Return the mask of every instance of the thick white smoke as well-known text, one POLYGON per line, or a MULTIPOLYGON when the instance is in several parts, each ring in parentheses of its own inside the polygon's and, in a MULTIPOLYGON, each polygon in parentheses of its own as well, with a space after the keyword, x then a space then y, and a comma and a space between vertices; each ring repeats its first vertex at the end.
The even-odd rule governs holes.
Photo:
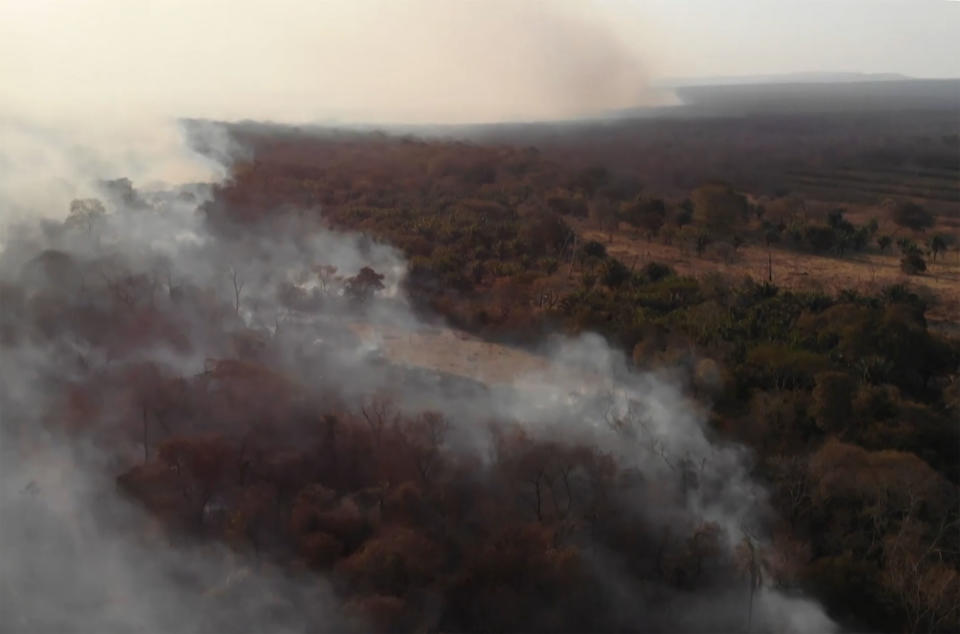
MULTIPOLYGON (((136 278, 146 296, 129 301, 171 302, 178 289, 195 289, 219 309, 236 305, 232 325, 270 343, 284 369, 355 401, 389 388, 405 410, 438 409, 456 423, 450 445, 483 454, 488 420, 521 420, 533 433, 593 443, 643 475, 667 502, 656 512, 664 524, 695 516, 721 524, 732 544, 766 514, 763 490, 750 480, 744 450, 716 443, 705 431, 703 415, 670 376, 630 373, 622 355, 594 336, 561 341, 541 352, 545 370, 489 386, 381 362, 375 343, 391 333, 434 328, 413 314, 399 289, 406 265, 396 250, 358 236, 333 233, 305 218, 278 223, 265 235, 211 233, 198 209, 229 163, 245 154, 218 126, 188 125, 192 145, 185 144, 177 117, 306 121, 437 123, 566 118, 655 102, 635 48, 610 21, 573 2, 443 2, 277 3, 235 8, 221 3, 166 3, 146 9, 104 1, 89 3, 22 3, 14 20, 0 26, 0 75, 17 79, 0 84, 0 282, 51 292, 73 306, 92 301, 84 290, 136 278), (326 294, 309 275, 316 265, 331 265, 344 277, 368 265, 385 275, 385 293, 361 312, 326 294), (107 214, 88 223, 63 223, 72 199, 103 198, 107 214), (354 337, 348 325, 362 323, 374 334, 367 342, 354 337), (277 289, 289 289, 297 301, 282 302, 277 289)), ((207 358, 230 356, 232 343, 200 313, 183 316, 190 325, 187 343, 127 351, 89 344, 65 331, 49 341, 3 341, 0 396, 0 585, 3 625, 13 631, 340 631, 346 626, 324 581, 265 570, 218 549, 170 545, 150 529, 152 520, 116 495, 112 478, 135 461, 139 448, 131 438, 121 452, 63 436, 49 418, 62 405, 53 398, 70 380, 147 360, 188 378, 202 371, 207 358), (221 590, 197 597, 198 587, 221 590)), ((826 631, 833 626, 815 605, 765 590, 758 596, 753 625, 772 631, 826 631)), ((729 597, 704 597, 691 626, 712 621, 735 629, 745 620, 741 609, 722 608, 729 597)), ((615 565, 595 554, 613 595, 628 597, 633 589, 619 583, 615 565)), ((5 328, 25 318, 11 303, 4 307, 5 328)))
POLYGON ((272 3, 201 1, 132 6, 115 0, 95 0, 91 2, 28 3, 3 9, 7 18, 0 29, 0 74, 9 79, 0 86, 0 105, 39 121, 68 118, 112 124, 119 119, 148 121, 162 117, 245 118, 296 121, 324 120, 411 123, 470 122, 567 117, 647 103, 653 99, 640 56, 644 23, 638 10, 569 0, 491 0, 472 2, 362 0, 348 3, 283 1, 272 3))
MULTIPOLYGON (((236 328, 249 330, 271 345, 281 368, 318 388, 338 392, 354 403, 389 388, 403 410, 440 410, 454 423, 450 445, 485 456, 487 420, 514 420, 526 425, 532 435, 591 444, 614 456, 621 467, 638 473, 647 484, 638 490, 637 512, 666 527, 697 521, 720 525, 732 551, 746 536, 760 544, 767 507, 764 490, 749 477, 749 457, 744 449, 716 441, 705 428, 705 416, 670 371, 640 374, 629 369, 624 355, 593 335, 564 339, 541 351, 543 369, 490 386, 405 368, 377 357, 376 348, 352 336, 351 325, 365 324, 375 342, 390 333, 423 331, 435 327, 414 316, 399 289, 406 267, 398 251, 360 236, 333 233, 305 215, 294 214, 259 233, 212 233, 199 210, 209 190, 202 186, 136 190, 124 181, 99 186, 107 209, 95 226, 53 220, 24 222, 9 231, 0 259, 1 281, 43 287, 84 303, 84 288, 130 275, 147 281, 150 302, 170 303, 175 288, 192 287, 236 311, 236 328), (385 274, 385 294, 359 311, 336 295, 325 295, 310 272, 318 265, 336 266, 339 275, 352 275, 367 265, 385 274), (36 271, 46 252, 69 257, 71 276, 48 278, 36 271), (284 303, 277 289, 291 289, 299 300, 284 303)), ((151 361, 188 377, 203 371, 205 358, 230 356, 230 344, 196 314, 185 345, 124 352, 98 349, 65 333, 42 345, 25 339, 3 347, 3 485, 0 512, 7 519, 2 536, 4 600, 13 630, 100 631, 202 631, 210 627, 276 630, 272 618, 294 631, 326 626, 334 630, 344 625, 321 581, 295 581, 277 572, 249 572, 217 548, 197 551, 142 540, 150 520, 116 496, 111 480, 140 451, 134 438, 122 454, 66 439, 47 424, 56 387, 83 375, 138 361, 151 361), (196 599, 194 589, 211 585, 264 598, 245 603, 242 613, 229 612, 218 598, 196 599), (99 580, 95 585, 82 582, 88 574, 99 580)), ((815 604, 765 587, 758 592, 751 618, 756 631, 824 632, 835 628, 815 604)), ((698 598, 692 630, 709 621, 724 629, 738 629, 745 619, 738 589, 727 596, 698 598)), ((614 594, 630 592, 619 581, 614 565, 597 552, 595 561, 614 594)), ((687 612, 690 598, 675 599, 687 612)))

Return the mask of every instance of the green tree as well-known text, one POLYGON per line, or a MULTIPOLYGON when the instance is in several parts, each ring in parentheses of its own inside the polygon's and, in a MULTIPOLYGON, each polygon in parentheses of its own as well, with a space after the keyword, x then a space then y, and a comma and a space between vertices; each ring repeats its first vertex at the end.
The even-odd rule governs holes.
POLYGON ((665 222, 667 214, 667 210, 663 200, 658 198, 646 199, 639 197, 633 201, 624 204, 621 209, 621 216, 628 224, 644 231, 647 238, 651 238, 658 232, 665 222))
POLYGON ((850 424, 853 412, 852 400, 856 390, 856 383, 848 374, 841 372, 829 371, 818 373, 815 377, 815 385, 812 395, 811 411, 818 426, 825 431, 839 431, 850 424))
POLYGON ((734 190, 731 186, 724 184, 708 184, 700 187, 693 192, 691 196, 694 219, 699 225, 715 236, 728 236, 734 234, 742 224, 747 216, 748 206, 746 197, 734 190))
POLYGON ((609 258, 604 261, 601 279, 605 285, 612 288, 616 288, 622 285, 630 278, 631 274, 630 270, 621 262, 614 258, 609 258))
POLYGON ((347 295, 357 301, 365 301, 372 297, 374 293, 384 288, 382 281, 384 278, 384 274, 379 274, 370 267, 363 267, 357 275, 346 280, 344 290, 347 295))
POLYGON ((695 249, 698 256, 702 256, 705 251, 707 247, 711 242, 709 234, 705 231, 701 231, 696 234, 695 239, 695 249))
POLYGON ((99 244, 99 231, 105 220, 106 214, 103 203, 98 199, 92 198, 90 199, 75 199, 71 202, 70 207, 69 215, 65 223, 69 226, 75 226, 80 228, 87 233, 88 237, 95 237, 99 244))
POLYGON ((906 255, 912 253, 918 252, 919 249, 915 243, 911 239, 904 237, 902 237, 897 239, 896 243, 901 252, 902 255, 906 255))
POLYGON ((943 235, 935 235, 930 240, 928 245, 932 256, 932 260, 935 264, 938 254, 946 250, 947 246, 947 241, 943 235))
POLYGON ((805 240, 815 252, 825 252, 833 250, 838 245, 837 233, 834 229, 828 226, 816 225, 807 226, 804 232, 804 236, 805 240))

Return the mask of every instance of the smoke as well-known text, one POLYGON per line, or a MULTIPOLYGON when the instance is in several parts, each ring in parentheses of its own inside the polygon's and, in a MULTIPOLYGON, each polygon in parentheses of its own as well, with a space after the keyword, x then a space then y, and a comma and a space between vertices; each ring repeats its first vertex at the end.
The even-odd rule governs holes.
POLYGON ((646 69, 636 44, 644 20, 634 11, 568 1, 528 0, 454 3, 430 0, 397 3, 375 0, 345 3, 165 2, 136 7, 114 0, 5 4, 0 37, 0 189, 0 228, 34 213, 56 218, 72 199, 93 196, 93 181, 126 177, 139 184, 209 182, 224 177, 221 165, 229 165, 241 151, 216 126, 187 126, 200 153, 186 150, 181 118, 217 120, 251 119, 290 122, 365 123, 461 123, 568 118, 658 102, 662 97, 648 86, 646 69))
MULTIPOLYGON (((207 360, 237 356, 237 334, 267 348, 269 365, 285 375, 303 377, 308 392, 330 394, 354 404, 388 389, 403 411, 440 410, 453 424, 448 445, 459 451, 486 457, 493 449, 486 425, 491 420, 518 421, 534 436, 597 447, 640 478, 629 506, 651 527, 719 526, 731 554, 746 538, 761 545, 770 511, 763 488, 750 478, 750 457, 744 449, 713 438, 705 425, 706 413, 688 395, 678 372, 638 373, 630 369, 624 355, 596 335, 557 339, 539 352, 539 369, 485 384, 383 358, 385 338, 430 332, 439 327, 413 314, 400 288, 407 267, 398 251, 360 235, 331 232, 311 214, 289 214, 256 232, 213 230, 200 210, 210 191, 203 185, 137 189, 123 181, 99 185, 106 211, 86 220, 31 220, 12 227, 0 257, 0 281, 4 288, 2 431, 3 599, 8 622, 15 631, 79 631, 341 630, 349 624, 322 578, 294 579, 216 547, 167 544, 141 510, 116 495, 112 478, 139 460, 139 438, 106 438, 134 415, 114 379, 107 378, 96 428, 64 436, 62 393, 88 376, 114 377, 138 363, 151 362, 178 376, 191 377, 203 372, 207 360), (103 298, 113 296, 111 306, 148 307, 176 317, 170 334, 130 349, 114 342, 132 337, 118 314, 115 339, 91 337, 103 325, 84 322, 111 317, 103 298), (359 307, 345 295, 343 281, 366 265, 384 274, 382 294, 359 307), (332 267, 328 287, 318 274, 318 266, 332 267), (372 336, 356 337, 355 326, 363 325, 372 336)), ((612 558, 595 548, 588 558, 608 593, 634 622, 675 630, 735 630, 743 627, 742 588, 717 596, 691 596, 634 586, 612 558), (666 600, 664 612, 631 614, 638 596, 646 607, 666 600)), ((752 616, 755 631, 825 632, 835 628, 815 603, 764 587, 758 591, 752 616)))
MULTIPOLYGON (((127 178, 141 185, 155 186, 162 183, 214 182, 225 176, 224 165, 191 150, 185 142, 183 127, 173 118, 114 120, 106 121, 99 118, 62 118, 40 119, 34 116, 6 115, 0 108, 0 232, 8 230, 11 225, 36 217, 62 218, 72 199, 101 196, 98 181, 127 178)), ((235 156, 226 139, 217 139, 212 128, 202 147, 213 155, 235 156)))
MULTIPOLYGON (((9 632, 233 632, 301 632, 321 627, 343 632, 349 625, 339 612, 332 591, 322 579, 296 580, 269 567, 241 561, 221 546, 170 546, 152 527, 142 512, 115 494, 109 465, 99 464, 106 456, 101 450, 53 436, 33 442, 28 453, 9 433, 9 413, 4 415, 0 477, 0 510, 2 514, 0 604, 4 614, 3 629, 9 632)), ((5 368, 4 379, 15 375, 5 368)))
MULTIPOLYGON (((116 378, 126 369, 146 361, 184 378, 203 372, 208 359, 235 358, 241 345, 264 346, 274 369, 305 380, 309 391, 356 402, 388 389, 404 411, 441 410, 455 425, 448 444, 460 451, 488 456, 490 420, 520 421, 534 435, 595 445, 643 477, 634 508, 652 524, 717 523, 733 549, 746 533, 761 535, 767 508, 764 491, 750 478, 747 452, 709 437, 702 412, 671 373, 636 374, 620 353, 595 336, 559 340, 540 353, 541 369, 496 384, 383 359, 385 339, 396 333, 425 333, 442 326, 414 314, 400 289, 407 265, 395 249, 360 236, 331 232, 309 214, 289 214, 258 234, 213 230, 200 210, 215 183, 244 151, 217 125, 191 124, 189 145, 177 117, 414 122, 466 122, 571 117, 650 101, 643 64, 610 23, 570 3, 370 3, 250 6, 169 3, 138 12, 105 0, 79 5, 18 4, 16 28, 0 30, 0 68, 9 80, 0 89, 0 283, 2 287, 0 421, 0 572, 4 626, 14 631, 298 631, 368 629, 343 615, 328 583, 312 574, 297 578, 214 545, 170 544, 151 518, 116 494, 114 478, 139 460, 139 439, 108 434, 128 427, 133 412, 116 378), (70 387, 93 376, 107 377, 94 429, 69 430, 70 387), (359 309, 344 293, 343 280, 366 266, 384 274, 382 293, 359 309), (65 220, 71 200, 96 198, 106 203, 102 214, 93 205, 65 220), (148 322, 134 318, 142 306, 156 307, 168 321, 148 322), (331 267, 329 287, 318 275, 317 266, 331 267), (373 335, 361 339, 350 326, 359 325, 373 335)), ((756 630, 826 632, 834 626, 815 604, 765 588, 756 597, 756 630)), ((675 629, 740 629, 744 614, 730 606, 742 595, 672 598, 685 617, 658 624, 675 629)), ((598 550, 590 560, 625 613, 639 595, 652 600, 598 550)))
POLYGON ((430 0, 397 3, 374 0, 346 3, 169 2, 136 8, 111 0, 80 3, 34 3, 9 8, 0 39, 0 70, 8 80, 0 89, 0 101, 7 109, 43 120, 72 118, 106 122, 186 116, 213 119, 247 118, 298 121, 402 122, 407 123, 473 122, 570 117, 655 101, 639 51, 644 18, 637 11, 598 3, 537 0, 452 3, 430 0))

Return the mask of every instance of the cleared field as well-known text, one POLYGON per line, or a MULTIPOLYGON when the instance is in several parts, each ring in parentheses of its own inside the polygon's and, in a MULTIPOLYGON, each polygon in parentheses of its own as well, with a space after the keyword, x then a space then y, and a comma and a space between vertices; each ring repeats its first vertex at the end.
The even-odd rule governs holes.
POLYGON ((942 256, 935 264, 930 263, 927 274, 914 276, 906 275, 900 269, 898 255, 858 254, 842 257, 830 257, 779 249, 768 249, 757 246, 744 246, 729 260, 708 249, 702 258, 689 249, 648 240, 623 230, 614 233, 611 240, 608 232, 591 228, 585 221, 574 222, 581 237, 605 244, 609 253, 629 266, 640 266, 651 260, 670 265, 680 274, 698 277, 713 272, 735 277, 748 275, 757 280, 766 280, 771 270, 773 283, 783 288, 834 292, 845 289, 872 289, 898 283, 905 283, 926 292, 937 300, 927 313, 932 325, 951 330, 960 329, 960 255, 954 252, 942 256))
POLYGON ((513 383, 518 377, 545 371, 548 367, 548 359, 517 348, 488 342, 463 332, 446 328, 425 328, 413 330, 356 323, 350 325, 351 330, 364 342, 377 348, 384 357, 393 362, 442 372, 467 378, 490 385, 513 383))

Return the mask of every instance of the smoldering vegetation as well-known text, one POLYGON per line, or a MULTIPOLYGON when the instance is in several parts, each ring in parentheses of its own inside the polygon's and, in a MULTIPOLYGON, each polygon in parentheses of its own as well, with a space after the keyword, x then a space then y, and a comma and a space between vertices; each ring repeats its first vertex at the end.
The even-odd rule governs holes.
POLYGON ((349 328, 356 324, 412 331, 441 323, 410 308, 403 291, 407 265, 399 252, 362 235, 333 231, 315 214, 286 213, 266 230, 206 221, 206 185, 142 192, 125 180, 100 183, 100 198, 75 200, 63 219, 29 222, 8 230, 0 261, 2 314, 2 563, 4 628, 13 631, 576 631, 830 631, 835 626, 815 603, 777 586, 797 563, 775 542, 777 519, 751 472, 751 454, 708 430, 703 393, 680 371, 637 372, 598 335, 556 339, 541 349, 546 369, 508 384, 487 385, 387 361, 349 328))
POLYGON ((1 510, 3 514, 3 576, 0 606, 3 610, 3 630, 10 632, 116 632, 143 631, 164 632, 257 631, 310 632, 318 625, 341 632, 357 625, 344 619, 328 583, 316 578, 298 578, 265 564, 255 569, 222 546, 180 542, 175 546, 152 526, 143 511, 118 495, 110 476, 117 465, 104 463, 108 458, 102 447, 90 445, 73 435, 68 439, 58 433, 32 440, 28 450, 5 428, 3 440, 1 510))

